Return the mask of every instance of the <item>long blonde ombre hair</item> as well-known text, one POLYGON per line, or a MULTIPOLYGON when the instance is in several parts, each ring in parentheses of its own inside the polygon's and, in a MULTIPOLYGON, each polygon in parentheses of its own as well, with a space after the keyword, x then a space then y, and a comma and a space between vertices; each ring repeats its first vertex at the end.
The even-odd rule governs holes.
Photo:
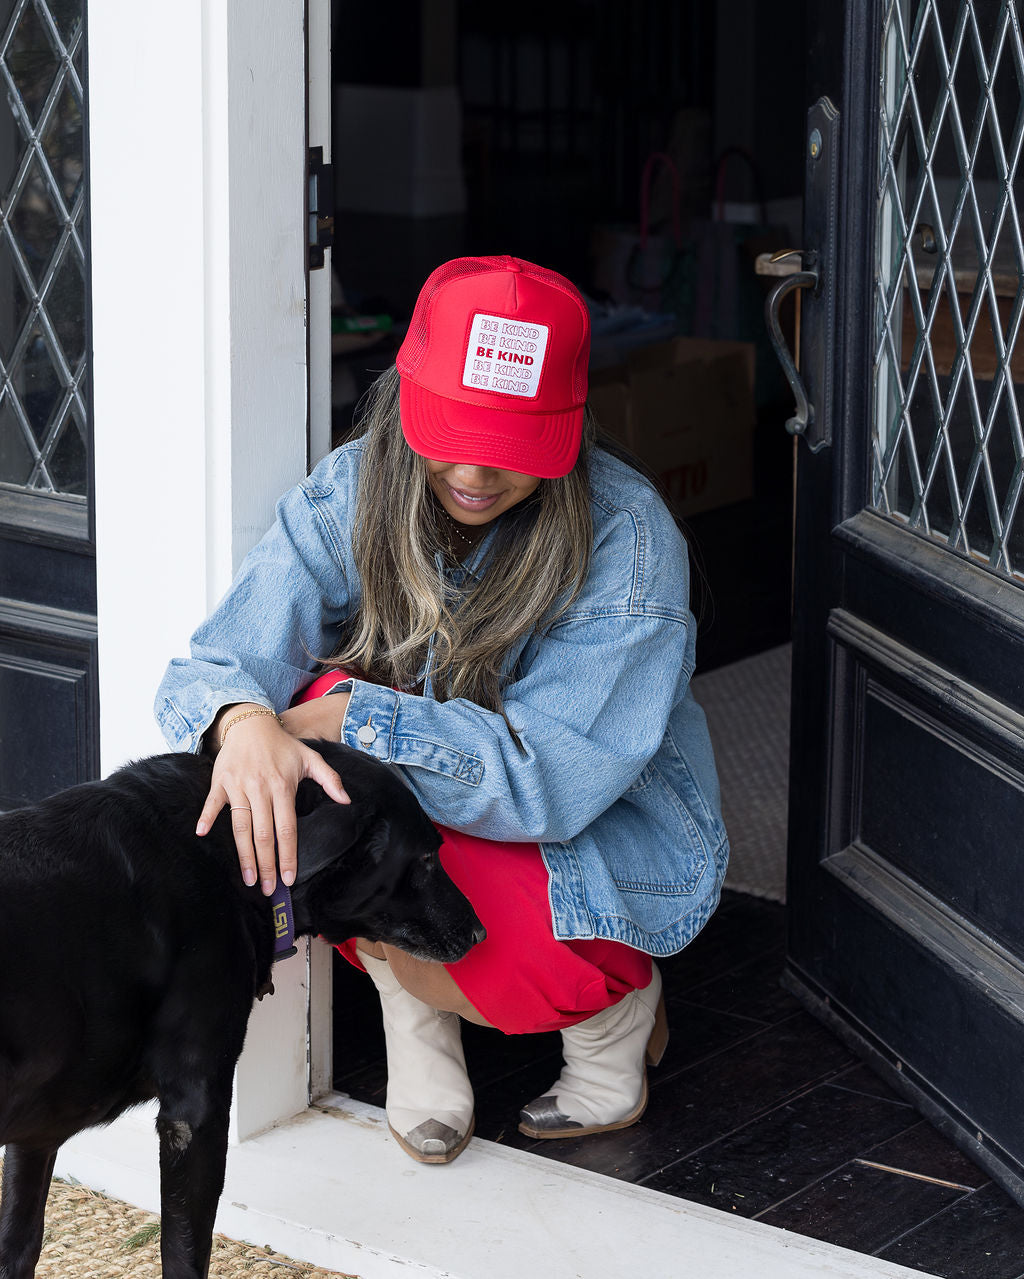
POLYGON ((430 488, 425 460, 408 446, 400 425, 398 371, 393 367, 379 378, 369 392, 362 421, 364 444, 357 489, 353 549, 362 588, 360 607, 343 627, 340 645, 330 663, 373 681, 405 689, 418 687, 428 660, 432 692, 438 701, 461 697, 502 714, 502 681, 505 659, 517 640, 551 625, 576 599, 589 571, 593 540, 588 457, 595 435, 595 422, 587 409, 579 460, 564 479, 543 479, 533 494, 500 516, 484 559, 457 589, 444 572, 444 557, 451 555, 450 534, 443 522, 443 509, 430 488))

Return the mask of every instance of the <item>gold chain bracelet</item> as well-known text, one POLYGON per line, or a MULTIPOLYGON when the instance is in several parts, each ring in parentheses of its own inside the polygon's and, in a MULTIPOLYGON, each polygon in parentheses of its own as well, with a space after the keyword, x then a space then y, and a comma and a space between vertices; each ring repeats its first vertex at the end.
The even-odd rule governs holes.
POLYGON ((237 714, 228 720, 222 727, 220 734, 220 746, 223 747, 227 732, 238 723, 253 716, 270 716, 274 718, 283 726, 283 721, 274 711, 266 707, 261 706, 250 708, 237 714))

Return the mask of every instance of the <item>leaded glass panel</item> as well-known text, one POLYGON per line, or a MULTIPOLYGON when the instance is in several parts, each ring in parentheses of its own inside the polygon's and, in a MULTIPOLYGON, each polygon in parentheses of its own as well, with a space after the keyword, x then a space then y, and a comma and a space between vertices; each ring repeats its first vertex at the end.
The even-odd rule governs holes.
POLYGON ((1016 0, 888 0, 883 28, 875 278, 875 356, 871 502, 874 507, 1007 575, 1024 578, 1024 432, 1024 345, 1020 340, 1024 303, 1024 253, 1019 212, 1024 188, 1020 165, 1024 126, 1024 46, 1016 0))
POLYGON ((0 488, 87 498, 89 478, 89 418, 86 405, 86 264, 83 233, 85 207, 82 57, 84 0, 0 0, 0 79, 5 90, 0 103, 0 488))

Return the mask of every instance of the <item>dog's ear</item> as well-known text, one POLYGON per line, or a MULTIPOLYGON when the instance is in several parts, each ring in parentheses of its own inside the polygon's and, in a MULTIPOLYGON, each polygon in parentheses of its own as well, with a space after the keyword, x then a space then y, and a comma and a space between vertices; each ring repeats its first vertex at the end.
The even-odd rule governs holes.
MULTIPOLYGON (((298 820, 297 832, 298 854, 297 883, 301 885, 325 868, 336 862, 363 837, 375 814, 374 805, 356 800, 349 804, 340 804, 328 798, 316 783, 307 783, 314 786, 320 797, 310 810, 302 811, 297 806, 298 820)), ((307 782, 300 783, 300 792, 307 782)))

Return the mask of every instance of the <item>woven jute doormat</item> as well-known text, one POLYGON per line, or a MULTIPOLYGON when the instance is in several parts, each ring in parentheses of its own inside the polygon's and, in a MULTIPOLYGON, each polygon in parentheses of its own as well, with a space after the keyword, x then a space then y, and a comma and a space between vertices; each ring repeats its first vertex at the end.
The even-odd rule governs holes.
MULTIPOLYGON (((159 1217, 107 1197, 81 1186, 54 1179, 47 1202, 43 1247, 36 1273, 38 1279, 161 1279, 159 1217)), ((339 1273, 286 1258, 268 1248, 256 1247, 215 1236, 209 1273, 210 1279, 339 1279, 339 1273)), ((341 1279, 359 1279, 348 1274, 341 1279)))

